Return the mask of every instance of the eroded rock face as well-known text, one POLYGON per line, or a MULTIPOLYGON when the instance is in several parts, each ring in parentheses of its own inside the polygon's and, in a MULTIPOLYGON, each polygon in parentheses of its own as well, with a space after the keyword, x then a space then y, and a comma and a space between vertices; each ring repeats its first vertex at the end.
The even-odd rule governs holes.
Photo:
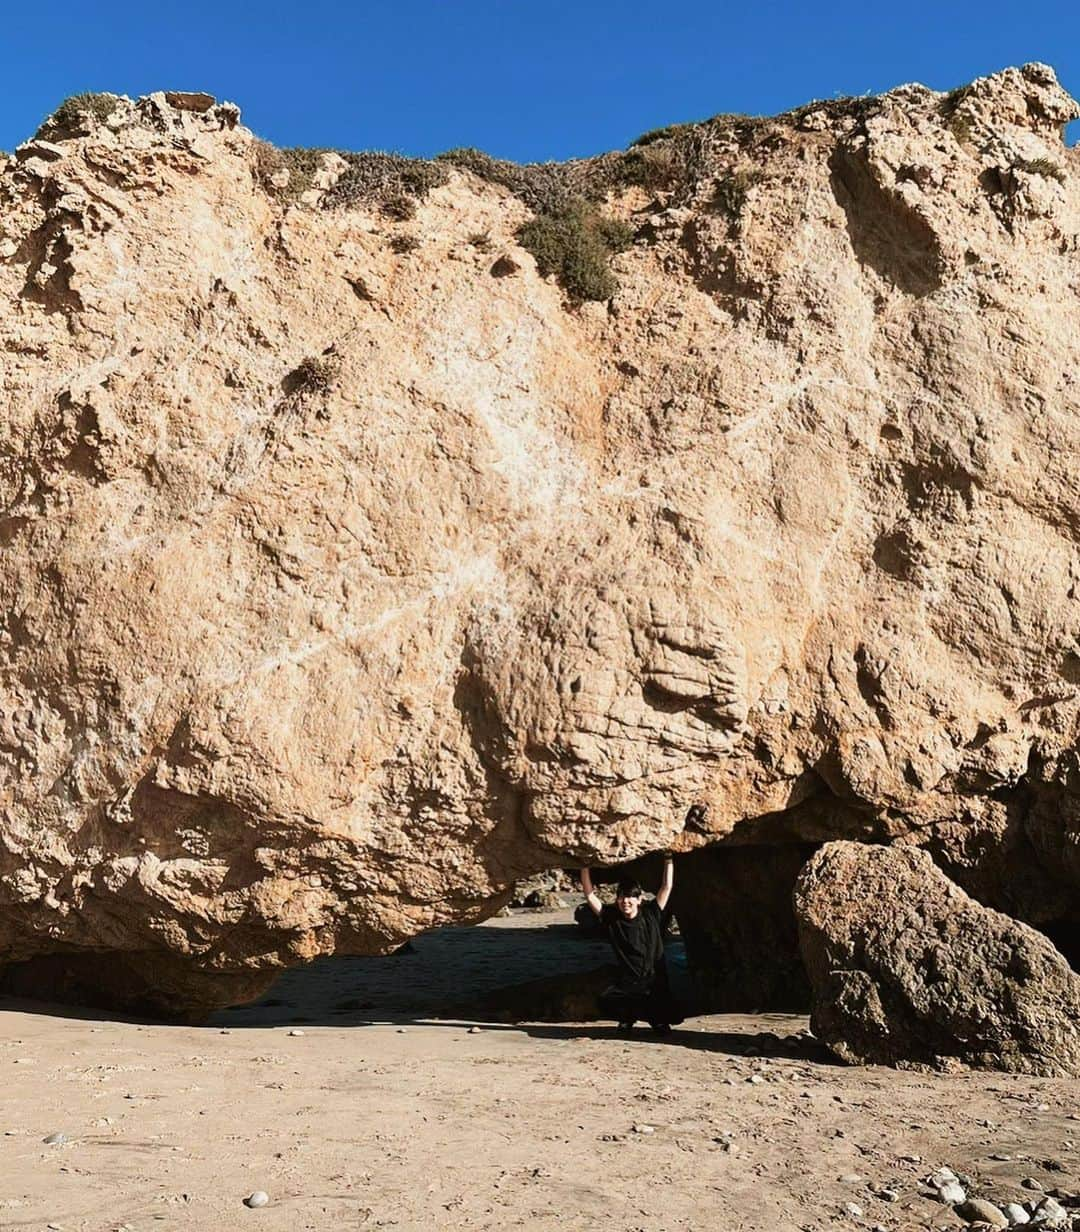
POLYGON ((859 1063, 947 1065, 953 1063, 1034 1074, 1066 1076, 1080 1074, 1080 979, 1050 942, 1036 930, 978 904, 941 873, 926 852, 905 845, 881 846, 835 841, 817 851, 800 874, 794 897, 802 953, 813 991, 812 1030, 844 1060, 859 1063))
POLYGON ((665 847, 909 837, 1004 895, 993 861, 1010 840, 1068 918, 1076 901, 1079 534, 1080 166, 1060 133, 1078 109, 1043 65, 989 76, 949 99, 918 86, 755 123, 715 122, 694 131, 695 167, 658 193, 633 186, 610 192, 604 207, 637 229, 610 303, 572 306, 515 240, 530 209, 506 190, 454 167, 405 223, 362 205, 322 208, 344 163, 329 156, 297 202, 282 202, 259 185, 257 145, 231 105, 161 93, 29 143, 0 166, 0 320, 5 414, 0 432, 0 963, 87 952, 170 972, 170 1003, 214 1004, 318 953, 385 951, 419 930, 496 911, 513 879, 564 863, 625 861, 665 847), (706 825, 684 829, 687 803, 709 805, 706 825))

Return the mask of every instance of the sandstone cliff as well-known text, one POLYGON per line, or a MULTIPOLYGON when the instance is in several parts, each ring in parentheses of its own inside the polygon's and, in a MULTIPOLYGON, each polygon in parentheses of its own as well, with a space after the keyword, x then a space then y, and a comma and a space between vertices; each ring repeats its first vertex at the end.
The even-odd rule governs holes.
POLYGON ((324 154, 278 156, 239 124, 237 108, 195 95, 158 95, 66 110, 0 166, 0 327, 4 413, 0 434, 0 962, 109 953, 94 976, 146 982, 174 1009, 250 995, 281 966, 333 951, 382 952, 419 930, 497 910, 513 878, 562 863, 626 861, 667 846, 811 844, 837 838, 918 843, 978 900, 1054 931, 1075 921, 1080 867, 1080 486, 1080 157, 1061 138, 1078 109, 1045 66, 1028 64, 943 96, 918 85, 762 120, 728 117, 654 133, 634 150, 560 168, 517 169, 465 153, 433 164, 324 154), (607 300, 579 303, 521 243, 520 230, 560 193, 625 226, 607 300), (690 802, 709 804, 705 826, 683 827, 690 802))

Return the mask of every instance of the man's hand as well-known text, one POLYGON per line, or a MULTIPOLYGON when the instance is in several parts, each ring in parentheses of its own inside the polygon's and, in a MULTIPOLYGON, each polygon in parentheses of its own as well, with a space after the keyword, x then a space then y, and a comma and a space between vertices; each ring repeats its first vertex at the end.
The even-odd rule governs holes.
POLYGON ((663 877, 661 885, 656 896, 657 903, 661 910, 665 909, 672 891, 674 878, 674 866, 672 853, 666 851, 664 855, 663 877))
POLYGON ((580 875, 581 885, 587 901, 594 914, 599 917, 603 909, 603 903, 595 891, 592 883, 590 870, 586 867, 581 869, 580 875))

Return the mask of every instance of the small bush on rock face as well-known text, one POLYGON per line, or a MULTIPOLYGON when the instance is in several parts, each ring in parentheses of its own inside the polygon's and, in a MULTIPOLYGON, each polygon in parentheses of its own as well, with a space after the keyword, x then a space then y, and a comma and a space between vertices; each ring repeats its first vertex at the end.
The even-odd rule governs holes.
POLYGON ((1030 160, 1019 160, 1013 164, 1014 168, 1033 175, 1037 175, 1047 178, 1051 178, 1062 184, 1065 182, 1065 173, 1062 167, 1045 158, 1030 160))
POLYGON ((408 221, 416 215, 416 205, 413 198, 403 193, 399 193, 388 197, 381 202, 381 210, 384 215, 398 221, 408 221))
POLYGON ((973 117, 967 110, 962 109, 962 105, 974 94, 971 86, 965 86, 953 90, 946 94, 939 104, 939 109, 948 127, 958 143, 963 144, 970 142, 974 134, 975 124, 973 117))
POLYGON ((78 128, 87 116, 99 123, 103 122, 112 112, 118 100, 118 95, 103 93, 84 92, 66 98, 39 129, 39 133, 56 128, 65 129, 78 128))
POLYGON ((618 286, 609 266, 610 256, 628 246, 632 237, 631 229, 617 220, 603 217, 588 202, 577 200, 552 213, 538 215, 519 230, 519 241, 533 256, 542 275, 555 274, 571 298, 582 301, 610 299, 618 286))
POLYGON ((718 181, 713 198, 713 206, 728 217, 732 223, 739 223, 749 190, 764 179, 763 173, 755 168, 743 168, 718 181))
POLYGON ((307 357, 286 377, 286 390, 289 394, 312 393, 325 393, 329 392, 340 373, 340 362, 335 355, 324 354, 319 356, 307 357))
POLYGON ((400 255, 404 255, 412 252, 416 250, 420 247, 420 241, 415 235, 406 233, 393 236, 389 242, 389 245, 392 251, 400 255))

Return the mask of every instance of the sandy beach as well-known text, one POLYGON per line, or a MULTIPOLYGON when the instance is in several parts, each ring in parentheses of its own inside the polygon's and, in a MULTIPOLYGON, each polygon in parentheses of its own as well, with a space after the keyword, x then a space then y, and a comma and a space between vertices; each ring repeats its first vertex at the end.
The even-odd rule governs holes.
POLYGON ((0 1003, 0 1227, 55 1232, 136 1232, 153 1227, 217 1232, 244 1226, 276 1232, 338 1228, 602 1229, 615 1232, 727 1229, 813 1232, 832 1227, 915 1229, 961 1227, 963 1222, 919 1184, 941 1164, 968 1175, 976 1191, 1004 1201, 1077 1188, 1080 1097, 1075 1083, 990 1074, 946 1076, 838 1066, 803 1032, 807 1021, 790 1015, 692 1017, 666 1041, 644 1030, 625 1040, 610 1025, 486 1024, 439 1016, 441 1006, 514 983, 604 961, 604 945, 577 938, 568 912, 515 915, 419 938, 399 957, 321 962, 283 977, 262 1003, 225 1012, 198 1029, 130 1021, 11 1000, 0 1003), (242 1199, 261 1188, 271 1200, 263 1209, 247 1209, 242 1199))

